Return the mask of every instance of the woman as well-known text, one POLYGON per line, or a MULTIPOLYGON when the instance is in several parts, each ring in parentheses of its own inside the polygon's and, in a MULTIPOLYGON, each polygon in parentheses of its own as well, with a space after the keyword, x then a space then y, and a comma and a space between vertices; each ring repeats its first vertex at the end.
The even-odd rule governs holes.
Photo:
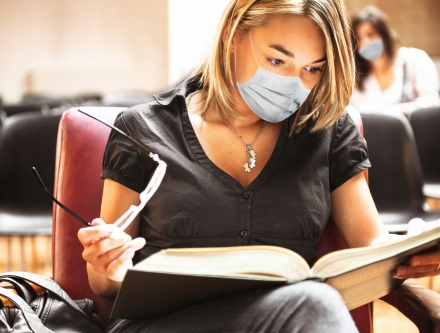
MULTIPOLYGON (((364 141, 350 117, 344 110, 351 95, 354 73, 349 24, 343 0, 232 0, 224 12, 211 52, 196 74, 176 89, 156 96, 154 100, 127 110, 118 116, 115 125, 142 143, 167 163, 167 172, 158 190, 142 212, 124 232, 112 225, 130 206, 139 204, 139 196, 157 164, 123 137, 112 132, 105 152, 102 175, 105 179, 100 219, 92 221, 93 227, 79 230, 79 238, 84 247, 83 257, 87 262, 90 286, 98 295, 114 297, 128 268, 164 247, 196 247, 265 244, 286 247, 300 254, 311 264, 316 260, 315 246, 331 213, 348 246, 354 247, 367 246, 389 237, 380 221, 362 172, 369 164, 364 141)), ((254 291, 204 303, 163 317, 120 324, 145 332, 356 332, 356 328, 338 293, 325 283, 303 282, 283 287, 254 291)), ((419 256, 419 267, 401 266, 395 275, 402 278, 435 274, 440 255, 435 252, 435 257, 419 256), (404 268, 407 274, 399 275, 404 268)))
POLYGON ((434 63, 424 51, 414 48, 398 47, 397 37, 395 32, 390 28, 387 16, 374 6, 368 6, 363 9, 353 18, 352 25, 356 38, 355 45, 357 45, 355 58, 358 71, 358 76, 352 98, 350 103, 361 111, 390 112, 400 112, 406 114, 418 108, 436 106, 440 105, 439 92, 439 78, 434 63))

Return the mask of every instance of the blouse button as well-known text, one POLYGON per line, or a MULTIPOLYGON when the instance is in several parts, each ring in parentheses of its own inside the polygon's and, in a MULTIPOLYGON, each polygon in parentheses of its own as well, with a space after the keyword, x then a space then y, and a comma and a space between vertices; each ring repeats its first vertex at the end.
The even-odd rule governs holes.
POLYGON ((246 200, 247 199, 250 197, 250 192, 246 190, 246 191, 243 192, 243 196, 246 200))
POLYGON ((244 230, 240 231, 240 233, 241 237, 245 238, 247 236, 247 232, 244 230))

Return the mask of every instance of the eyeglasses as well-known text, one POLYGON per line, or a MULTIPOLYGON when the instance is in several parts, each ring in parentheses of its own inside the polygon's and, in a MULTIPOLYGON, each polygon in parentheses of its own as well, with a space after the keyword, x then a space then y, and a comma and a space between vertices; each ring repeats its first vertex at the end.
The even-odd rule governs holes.
MULTIPOLYGON (((144 207, 157 190, 165 175, 167 166, 165 162, 160 159, 158 155, 150 152, 141 144, 114 126, 90 114, 80 110, 78 111, 106 125, 125 137, 143 151, 148 153, 148 156, 158 163, 158 165, 149 182, 145 190, 140 193, 140 205, 131 205, 129 208, 114 224, 124 231, 144 207)), ((32 166, 32 170, 43 188, 50 198, 58 205, 68 213, 86 226, 91 226, 91 223, 82 218, 57 200, 46 187, 36 168, 32 166)))
POLYGON ((32 170, 37 178, 39 182, 50 198, 57 204, 67 212, 74 217, 79 221, 87 226, 90 226, 91 224, 72 211, 56 199, 47 188, 44 183, 37 170, 35 167, 32 167, 32 170))

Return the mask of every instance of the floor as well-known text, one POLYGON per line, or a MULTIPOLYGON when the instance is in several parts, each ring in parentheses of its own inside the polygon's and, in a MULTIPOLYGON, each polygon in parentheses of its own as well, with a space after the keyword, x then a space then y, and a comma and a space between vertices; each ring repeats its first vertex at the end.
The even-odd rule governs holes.
MULTIPOLYGON (((6 237, 0 237, 0 272, 19 270, 23 270, 48 276, 51 276, 51 239, 46 237, 38 237, 33 239, 27 238, 22 244, 18 238, 13 238, 10 245, 13 259, 11 267, 7 268, 6 264, 8 255, 8 242, 6 237), (20 264, 20 260, 21 246, 24 246, 26 258, 28 259, 24 268, 20 264), (38 249, 35 253, 31 253, 32 243, 38 249)), ((375 301, 373 306, 374 310, 374 333, 414 333, 418 332, 417 328, 405 317, 401 313, 382 301, 375 301)), ((435 291, 440 292, 440 276, 433 280, 427 278, 414 280, 414 281, 427 287, 431 286, 435 291)))

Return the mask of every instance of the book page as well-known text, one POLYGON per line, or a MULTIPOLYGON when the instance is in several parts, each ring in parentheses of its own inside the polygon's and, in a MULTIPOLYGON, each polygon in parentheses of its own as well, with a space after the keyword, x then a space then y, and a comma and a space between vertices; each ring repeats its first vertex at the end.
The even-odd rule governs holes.
POLYGON ((360 248, 347 249, 327 254, 317 261, 312 269, 312 275, 320 278, 331 277, 368 265, 372 263, 405 253, 406 256, 410 256, 425 250, 438 244, 440 237, 440 226, 422 234, 410 237, 402 237, 402 241, 395 241, 391 243, 360 248))
POLYGON ((363 267, 326 280, 327 283, 339 291, 348 309, 351 310, 386 295, 402 283, 404 280, 393 279, 390 273, 401 261, 402 257, 397 256, 376 263, 370 266, 365 266, 363 267))
POLYGON ((205 248, 189 249, 171 249, 163 250, 153 255, 136 265, 133 269, 154 272, 198 275, 252 278, 264 279, 282 279, 292 281, 301 280, 309 277, 310 273, 309 267, 307 263, 302 257, 291 251, 285 249, 268 246, 247 246, 245 247, 205 248))

